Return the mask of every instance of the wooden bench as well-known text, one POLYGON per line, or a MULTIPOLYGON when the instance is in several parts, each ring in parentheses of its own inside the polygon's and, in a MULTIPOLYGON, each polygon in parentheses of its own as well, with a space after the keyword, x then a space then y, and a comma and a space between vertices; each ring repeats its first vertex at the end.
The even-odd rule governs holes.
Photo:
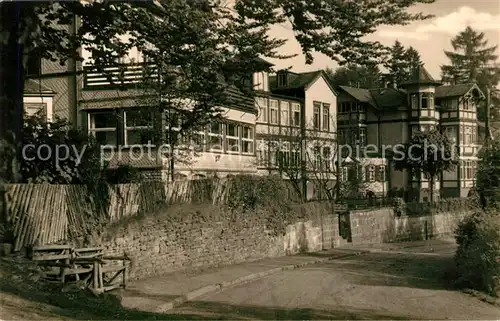
POLYGON ((122 256, 104 256, 98 261, 96 260, 94 264, 94 277, 92 287, 92 291, 95 295, 118 288, 126 288, 126 276, 127 270, 126 261, 131 261, 125 254, 122 256), (121 261, 121 265, 108 265, 113 261, 121 261), (113 283, 120 275, 122 278, 121 283, 113 283))

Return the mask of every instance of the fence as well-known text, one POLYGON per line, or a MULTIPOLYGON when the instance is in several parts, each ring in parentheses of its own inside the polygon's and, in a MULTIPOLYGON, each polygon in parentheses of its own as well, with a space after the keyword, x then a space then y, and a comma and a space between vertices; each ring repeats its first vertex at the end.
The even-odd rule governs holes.
MULTIPOLYGON (((5 241, 14 243, 14 250, 18 251, 29 245, 49 244, 67 240, 83 240, 94 233, 102 226, 139 213, 150 213, 168 204, 179 203, 211 203, 215 205, 226 204, 241 187, 238 182, 229 180, 193 180, 169 183, 159 182, 151 182, 136 184, 125 184, 106 186, 100 191, 90 191, 86 186, 80 185, 18 184, 7 185, 6 189, 1 194, 2 204, 1 229, 0 238, 5 241)), ((285 184, 283 188, 288 188, 289 202, 297 201, 292 196, 292 187, 285 184)), ((255 185, 261 184, 258 178, 251 183, 255 185)))

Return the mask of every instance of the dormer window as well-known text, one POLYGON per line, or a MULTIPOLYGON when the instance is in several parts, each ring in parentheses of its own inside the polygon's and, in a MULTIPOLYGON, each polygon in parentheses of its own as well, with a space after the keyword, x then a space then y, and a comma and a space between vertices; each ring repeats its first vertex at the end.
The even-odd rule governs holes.
POLYGON ((279 72, 278 71, 277 78, 277 83, 278 87, 284 87, 288 85, 287 82, 287 73, 283 71, 279 72))

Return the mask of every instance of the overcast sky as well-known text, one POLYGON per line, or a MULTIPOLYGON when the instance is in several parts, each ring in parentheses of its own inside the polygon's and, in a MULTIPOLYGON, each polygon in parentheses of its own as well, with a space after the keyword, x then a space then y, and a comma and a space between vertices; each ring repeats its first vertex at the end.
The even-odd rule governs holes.
MULTIPOLYGON (((411 10, 421 11, 435 15, 432 19, 413 23, 407 26, 381 26, 375 34, 371 35, 370 39, 377 40, 387 45, 393 44, 395 40, 399 40, 403 45, 415 47, 420 53, 425 66, 434 78, 440 79, 440 65, 448 63, 444 50, 452 50, 450 40, 468 25, 477 30, 484 32, 491 45, 500 45, 500 0, 437 0, 435 3, 415 6, 411 10)), ((297 57, 285 60, 269 60, 274 63, 276 68, 284 68, 292 66, 292 70, 297 72, 321 69, 328 67, 335 68, 336 64, 327 57, 320 54, 314 54, 315 60, 312 65, 306 65, 304 56, 300 54, 300 46, 295 40, 290 26, 275 26, 271 31, 271 35, 289 39, 287 44, 282 48, 283 52, 290 52, 299 54, 297 57)), ((496 50, 500 54, 500 47, 496 50)))

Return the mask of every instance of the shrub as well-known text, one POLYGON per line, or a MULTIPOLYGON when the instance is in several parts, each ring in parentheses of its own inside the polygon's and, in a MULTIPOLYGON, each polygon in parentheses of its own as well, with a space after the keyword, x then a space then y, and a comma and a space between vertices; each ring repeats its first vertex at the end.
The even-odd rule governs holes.
POLYGON ((406 205, 405 201, 401 198, 399 197, 397 197, 393 199, 393 204, 394 210, 397 216, 400 216, 404 214, 406 205))
POLYGON ((466 288, 471 288, 476 290, 483 291, 494 296, 498 296, 500 288, 500 214, 496 213, 476 212, 475 214, 467 217, 460 223, 455 233, 455 235, 458 246, 455 256, 456 272, 456 276, 455 285, 466 288))

